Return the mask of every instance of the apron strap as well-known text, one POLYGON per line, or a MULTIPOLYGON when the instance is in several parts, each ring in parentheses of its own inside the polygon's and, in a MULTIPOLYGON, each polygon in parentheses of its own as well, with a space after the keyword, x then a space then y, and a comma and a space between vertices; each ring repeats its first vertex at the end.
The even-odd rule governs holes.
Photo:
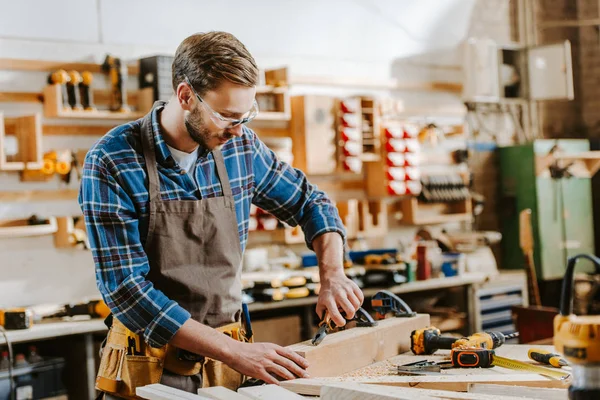
POLYGON ((141 127, 141 135, 144 157, 146 165, 149 182, 149 205, 151 210, 155 209, 157 200, 160 200, 160 186, 155 151, 155 144, 151 120, 154 107, 142 120, 141 127))
POLYGON ((222 187, 224 197, 229 199, 229 201, 233 204, 232 200, 233 196, 231 187, 223 156, 221 150, 216 147, 213 151, 213 155, 215 162, 217 174, 222 187))

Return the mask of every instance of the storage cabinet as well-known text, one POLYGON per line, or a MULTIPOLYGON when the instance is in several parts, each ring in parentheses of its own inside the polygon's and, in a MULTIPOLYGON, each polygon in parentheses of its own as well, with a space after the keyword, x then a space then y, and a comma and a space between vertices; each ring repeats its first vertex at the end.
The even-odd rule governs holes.
MULTIPOLYGON (((585 140, 568 140, 537 140, 529 144, 500 148, 499 153, 501 176, 500 212, 502 224, 503 268, 524 268, 523 256, 519 244, 519 212, 528 208, 532 210, 532 224, 534 240, 534 256, 538 279, 545 280, 559 279, 563 277, 568 257, 581 253, 594 253, 594 239, 591 178, 578 175, 573 171, 574 176, 568 177, 553 178, 548 167, 551 163, 549 159, 551 150, 555 149, 563 155, 573 155, 582 154, 589 151, 589 142, 585 140)), ((580 264, 578 271, 593 268, 585 263, 580 264)), ((566 162, 562 164, 566 167, 570 163, 566 162)))

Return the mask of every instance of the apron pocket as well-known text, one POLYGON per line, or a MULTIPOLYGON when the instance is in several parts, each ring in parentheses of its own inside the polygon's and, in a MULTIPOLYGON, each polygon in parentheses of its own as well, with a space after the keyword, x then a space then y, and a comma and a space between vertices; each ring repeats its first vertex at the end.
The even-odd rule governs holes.
POLYGON ((243 384, 243 375, 220 361, 207 358, 202 370, 202 387, 223 386, 231 390, 236 391, 243 384))
POLYGON ((163 372, 163 366, 160 358, 146 356, 132 355, 126 355, 122 371, 123 386, 119 393, 129 396, 135 396, 136 387, 141 387, 146 385, 159 383, 163 372))
POLYGON ((95 385, 96 389, 104 392, 117 393, 121 382, 122 382, 121 377, 126 349, 107 345, 103 349, 95 385))

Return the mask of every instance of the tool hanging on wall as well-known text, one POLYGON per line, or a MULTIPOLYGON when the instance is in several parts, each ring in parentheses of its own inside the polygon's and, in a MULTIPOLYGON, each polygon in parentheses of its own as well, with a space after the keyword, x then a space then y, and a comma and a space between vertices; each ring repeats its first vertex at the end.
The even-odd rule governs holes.
POLYGON ((68 72, 69 79, 66 84, 67 90, 68 102, 70 106, 73 110, 79 111, 83 110, 80 95, 79 86, 82 81, 82 76, 76 71, 73 70, 68 72))
POLYGON ((102 66, 103 71, 108 74, 111 86, 110 104, 109 109, 116 112, 128 112, 130 109, 127 104, 126 84, 128 75, 127 67, 119 58, 107 55, 102 66))
POLYGON ((63 105, 63 109, 67 110, 71 108, 69 101, 69 96, 67 88, 67 84, 70 79, 69 74, 65 70, 61 69, 54 72, 49 75, 47 80, 49 84, 56 84, 60 85, 61 91, 61 96, 63 105))
POLYGON ((82 79, 79 85, 79 90, 82 107, 87 111, 94 111, 97 109, 94 105, 93 94, 91 89, 91 85, 93 81, 93 74, 88 71, 84 71, 80 74, 82 79))

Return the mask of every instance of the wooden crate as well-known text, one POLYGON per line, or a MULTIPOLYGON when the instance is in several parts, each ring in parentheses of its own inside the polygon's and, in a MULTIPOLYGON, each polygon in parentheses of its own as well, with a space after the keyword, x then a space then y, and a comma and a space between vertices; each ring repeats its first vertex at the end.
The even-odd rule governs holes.
POLYGON ((4 118, 0 111, 0 170, 9 171, 21 171, 26 169, 33 170, 42 168, 42 137, 40 115, 38 114, 13 118, 4 118), (13 156, 6 155, 6 135, 12 135, 16 137, 18 145, 18 153, 13 156))

